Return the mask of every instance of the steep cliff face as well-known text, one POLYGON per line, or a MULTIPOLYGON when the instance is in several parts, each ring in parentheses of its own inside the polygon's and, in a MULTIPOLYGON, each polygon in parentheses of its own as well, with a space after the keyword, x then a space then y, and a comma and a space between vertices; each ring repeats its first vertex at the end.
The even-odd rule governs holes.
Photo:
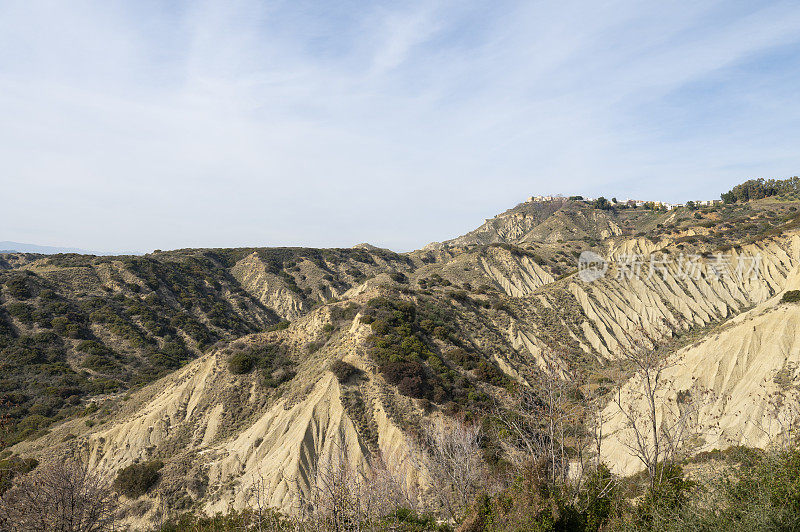
MULTIPOLYGON (((668 428, 683 420, 689 440, 681 443, 688 454, 705 450, 724 449, 733 445, 742 445, 764 448, 783 439, 788 440, 800 421, 798 365, 800 361, 800 307, 795 303, 781 303, 780 291, 750 310, 733 318, 695 343, 670 355, 661 374, 661 384, 655 395, 658 425, 668 428)), ((643 420, 648 408, 641 378, 634 377, 622 387, 619 400, 624 408, 614 401, 605 408, 607 437, 602 446, 603 457, 620 474, 632 474, 642 469, 643 465, 634 452, 636 432, 625 412, 637 412, 643 420)), ((796 265, 786 284, 787 289, 800 289, 800 278, 796 265)), ((650 432, 645 431, 644 435, 652 449, 654 439, 650 432)))

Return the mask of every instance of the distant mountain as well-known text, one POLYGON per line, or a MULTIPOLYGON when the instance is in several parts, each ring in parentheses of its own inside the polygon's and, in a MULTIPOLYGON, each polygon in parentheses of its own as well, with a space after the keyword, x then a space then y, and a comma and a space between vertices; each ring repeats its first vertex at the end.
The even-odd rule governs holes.
POLYGON ((8 241, 0 241, 0 252, 19 252, 28 253, 51 254, 66 253, 91 254, 91 252, 76 248, 58 247, 46 246, 8 241))

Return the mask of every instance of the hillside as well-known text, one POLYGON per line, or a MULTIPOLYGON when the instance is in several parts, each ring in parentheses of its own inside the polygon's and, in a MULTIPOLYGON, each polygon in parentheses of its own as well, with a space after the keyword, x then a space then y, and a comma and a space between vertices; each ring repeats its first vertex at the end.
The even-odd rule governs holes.
POLYGON ((0 346, 3 354, 0 396, 11 405, 8 411, 12 425, 9 442, 29 436, 52 422, 83 411, 87 397, 120 393, 132 386, 143 385, 181 366, 223 341, 278 326, 341 294, 355 284, 388 268, 408 268, 408 258, 382 251, 293 249, 192 250, 158 253, 140 257, 101 257, 78 255, 56 255, 12 254, 0 255, 0 346))
MULTIPOLYGON (((780 302, 786 291, 800 288, 800 201, 767 196, 756 200, 696 209, 598 209, 577 200, 520 204, 463 236, 404 255, 364 245, 349 249, 267 248, 159 252, 141 257, 50 256, 14 254, 0 255, 0 317, 3 378, 0 387, 12 427, 6 456, 49 458, 81 449, 92 468, 112 478, 122 468, 158 460, 164 463, 157 486, 144 497, 123 499, 125 523, 137 527, 158 522, 164 505, 176 512, 192 509, 214 512, 264 503, 291 514, 301 514, 325 472, 343 461, 366 477, 387 470, 423 509, 442 511, 429 503, 435 480, 425 461, 425 429, 436 419, 481 424, 481 460, 493 468, 504 468, 518 449, 502 420, 517 419, 526 393, 542 399, 556 380, 579 413, 561 459, 575 471, 600 458, 619 475, 641 472, 644 464, 632 453, 626 411, 646 412, 632 359, 640 352, 658 352, 666 364, 660 376, 658 423, 668 426, 671 415, 692 409, 692 436, 680 450, 687 455, 739 445, 765 447, 788 432, 797 419, 797 304, 780 302), (610 258, 606 276, 588 283, 577 274, 578 256, 588 249, 610 258), (730 264, 759 257, 757 275, 714 270, 721 256, 730 264), (587 421, 594 410, 602 411, 604 441, 599 443, 600 457, 585 443, 598 428, 587 421), (629 275, 624 257, 645 255, 640 275, 629 275), (682 266, 689 256, 698 265, 697 275, 687 275, 682 266), (654 252, 660 260, 657 271, 648 259, 654 252)), ((530 434, 542 434, 546 426, 529 426, 530 434)))

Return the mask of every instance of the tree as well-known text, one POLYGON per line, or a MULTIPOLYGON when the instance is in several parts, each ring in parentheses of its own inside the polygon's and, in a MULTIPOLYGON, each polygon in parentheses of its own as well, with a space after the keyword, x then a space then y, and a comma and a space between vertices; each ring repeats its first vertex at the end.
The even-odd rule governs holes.
MULTIPOLYGON (((310 493, 300 513, 313 524, 314 530, 340 532, 355 530, 385 530, 380 525, 380 521, 388 515, 411 503, 403 487, 387 469, 379 458, 374 460, 370 467, 365 470, 350 461, 347 451, 340 445, 335 445, 326 462, 317 464, 310 488, 310 493)), ((257 507, 259 515, 264 512, 262 508, 257 507)), ((265 497, 261 496, 256 500, 261 500, 265 497)))
POLYGON ((622 442, 646 468, 651 488, 664 481, 664 474, 672 469, 663 466, 675 462, 690 436, 690 421, 696 407, 687 401, 676 401, 676 408, 662 398, 665 386, 663 372, 674 364, 658 348, 635 347, 624 357, 634 372, 625 387, 627 393, 623 394, 623 386, 620 386, 614 398, 614 403, 623 417, 625 426, 629 431, 632 440, 622 442))
POLYGON ((423 457, 421 466, 428 472, 432 485, 431 495, 453 521, 457 521, 464 516, 470 504, 480 492, 486 477, 485 465, 482 459, 480 445, 481 435, 479 426, 454 420, 445 420, 440 417, 423 425, 422 438, 424 449, 420 449, 414 455, 423 457))
POLYGON ((120 493, 131 499, 137 498, 148 492, 160 479, 160 475, 159 471, 163 466, 163 462, 158 460, 148 462, 139 464, 134 464, 120 470, 114 482, 114 488, 120 493))
MULTIPOLYGON (((517 393, 517 400, 512 413, 496 411, 496 417, 510 437, 505 440, 509 446, 507 453, 517 468, 522 469, 534 464, 545 464, 544 468, 534 468, 534 473, 543 473, 546 477, 538 479, 553 485, 564 485, 568 475, 569 459, 567 448, 567 432, 575 428, 580 428, 575 433, 582 437, 583 433, 580 429, 587 408, 571 374, 555 362, 556 356, 551 354, 545 358, 544 366, 533 379, 531 387, 522 387, 517 393)), ((584 442, 580 441, 578 452, 583 453, 584 442)))
POLYGON ((360 373, 360 370, 351 364, 339 359, 337 359, 331 363, 330 368, 331 370, 337 378, 339 382, 343 384, 347 382, 354 376, 360 373))
POLYGON ((594 208, 604 210, 609 210, 613 207, 612 206, 606 198, 601 196, 595 200, 594 205, 593 203, 594 208))
POLYGON ((116 499, 109 482, 90 470, 86 462, 74 457, 64 460, 51 462, 41 465, 26 475, 17 479, 13 487, 6 492, 0 500, 0 529, 27 532, 50 530, 68 532, 98 532, 111 529, 115 521, 116 499))

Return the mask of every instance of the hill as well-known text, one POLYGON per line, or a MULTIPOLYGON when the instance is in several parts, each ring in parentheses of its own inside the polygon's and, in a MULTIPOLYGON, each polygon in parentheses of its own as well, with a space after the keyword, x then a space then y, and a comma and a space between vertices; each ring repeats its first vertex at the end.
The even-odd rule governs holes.
MULTIPOLYGON (((800 202, 778 196, 744 202, 662 211, 642 208, 600 209, 576 200, 520 204, 463 236, 404 255, 364 245, 349 249, 276 248, 181 250, 131 257, 0 255, 3 395, 10 412, 12 456, 46 458, 83 450, 92 468, 111 476, 138 463, 163 462, 159 483, 144 496, 125 499, 125 522, 136 527, 159 521, 164 505, 176 512, 193 508, 211 512, 264 504, 298 515, 313 500, 326 473, 344 463, 364 479, 384 470, 419 507, 440 513, 427 433, 437 421, 480 426, 480 462, 498 471, 510 466, 530 441, 556 441, 544 414, 524 417, 531 404, 549 405, 557 386, 563 416, 557 469, 573 475, 601 459, 620 475, 634 474, 646 467, 636 448, 636 420, 648 419, 648 395, 642 393, 641 353, 657 353, 656 423, 666 431, 681 419, 689 436, 673 447, 684 456, 743 445, 764 447, 789 433, 797 420, 796 323, 800 307, 780 300, 797 287, 800 258, 800 202), (578 258, 589 249, 607 259, 604 276, 586 281, 578 272, 578 258), (758 257, 757 271, 736 269, 758 257)), ((654 445, 644 432, 644 448, 654 445)))

